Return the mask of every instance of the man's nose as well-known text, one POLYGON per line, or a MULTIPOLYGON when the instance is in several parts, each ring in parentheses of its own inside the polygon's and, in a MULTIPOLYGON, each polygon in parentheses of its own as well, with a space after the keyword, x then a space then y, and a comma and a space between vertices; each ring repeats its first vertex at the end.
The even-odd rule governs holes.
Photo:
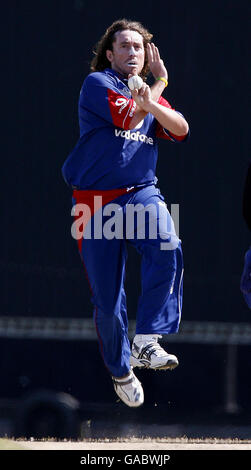
POLYGON ((136 54, 136 52, 133 46, 132 45, 129 49, 129 53, 130 57, 131 55, 135 56, 136 54))

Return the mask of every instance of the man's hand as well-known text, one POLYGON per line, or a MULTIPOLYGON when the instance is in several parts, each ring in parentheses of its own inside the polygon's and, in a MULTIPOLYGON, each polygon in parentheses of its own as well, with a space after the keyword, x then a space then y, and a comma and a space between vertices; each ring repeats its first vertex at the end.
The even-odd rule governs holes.
POLYGON ((137 89, 131 91, 132 97, 133 99, 140 108, 147 113, 149 107, 150 109, 152 101, 151 90, 150 88, 144 81, 142 86, 139 90, 137 89))
POLYGON ((167 79, 168 81, 168 73, 163 61, 160 57, 159 51, 157 47, 152 43, 148 43, 147 46, 147 53, 150 70, 154 78, 156 79, 159 77, 163 77, 167 79))

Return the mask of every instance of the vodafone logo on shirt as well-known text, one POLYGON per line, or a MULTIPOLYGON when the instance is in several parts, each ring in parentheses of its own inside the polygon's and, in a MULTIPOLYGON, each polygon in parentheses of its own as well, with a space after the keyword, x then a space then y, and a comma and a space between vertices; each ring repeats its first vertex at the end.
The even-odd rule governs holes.
POLYGON ((115 136, 124 138, 128 140, 138 141, 143 142, 150 145, 154 145, 153 139, 144 134, 139 132, 140 131, 134 132, 129 131, 131 130, 124 131, 126 130, 116 129, 115 130, 115 136))

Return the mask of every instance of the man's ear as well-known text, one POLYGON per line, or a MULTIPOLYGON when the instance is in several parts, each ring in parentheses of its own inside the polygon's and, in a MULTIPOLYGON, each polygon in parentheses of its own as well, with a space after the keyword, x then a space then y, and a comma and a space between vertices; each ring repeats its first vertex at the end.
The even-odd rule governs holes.
POLYGON ((113 54, 111 50, 106 50, 106 56, 109 62, 112 62, 113 58, 113 54))

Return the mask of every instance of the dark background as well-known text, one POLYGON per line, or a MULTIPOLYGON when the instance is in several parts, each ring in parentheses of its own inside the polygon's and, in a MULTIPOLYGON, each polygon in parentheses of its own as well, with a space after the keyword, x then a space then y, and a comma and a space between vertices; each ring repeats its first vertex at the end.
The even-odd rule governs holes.
MULTIPOLYGON (((142 22, 154 35, 153 40, 158 47, 169 72, 169 85, 164 95, 176 109, 182 112, 190 124, 191 138, 184 146, 160 141, 158 170, 159 186, 169 205, 180 204, 180 237, 183 243, 185 267, 183 320, 190 321, 250 322, 250 312, 242 297, 239 287, 244 255, 250 243, 250 235, 242 216, 242 193, 249 160, 248 90, 249 78, 248 50, 249 46, 248 1, 225 0, 201 2, 178 1, 108 2, 76 0, 47 1, 13 0, 4 4, 1 11, 3 22, 2 102, 1 241, 1 291, 0 316, 91 317, 92 313, 88 287, 74 241, 71 236, 71 193, 61 177, 61 166, 79 137, 77 103, 81 85, 89 70, 93 47, 105 30, 114 20, 124 17, 142 22)), ((54 354, 64 358, 67 370, 79 370, 77 360, 89 350, 97 362, 97 375, 106 376, 96 345, 76 343, 63 348, 61 343, 43 342, 43 352, 39 351, 39 341, 23 346, 17 341, 1 340, 2 366, 9 357, 22 357, 27 365, 27 356, 43 363, 42 356, 53 362, 54 354)), ((198 384, 203 382, 206 389, 210 388, 210 374, 214 372, 222 380, 221 369, 225 354, 221 349, 174 345, 172 351, 183 356, 187 368, 176 384, 180 392, 189 378, 189 365, 195 356, 199 368, 196 373, 198 384), (205 356, 209 360, 205 370, 205 356)), ((134 318, 140 286, 138 255, 129 251, 127 276, 128 308, 129 318, 134 318)), ((4 393, 14 395, 15 383, 9 382, 4 393)), ((213 399, 216 404, 220 400, 221 392, 216 391, 213 399)), ((61 375, 56 387, 63 388, 61 375)), ((191 391, 184 403, 189 405, 191 391)))

